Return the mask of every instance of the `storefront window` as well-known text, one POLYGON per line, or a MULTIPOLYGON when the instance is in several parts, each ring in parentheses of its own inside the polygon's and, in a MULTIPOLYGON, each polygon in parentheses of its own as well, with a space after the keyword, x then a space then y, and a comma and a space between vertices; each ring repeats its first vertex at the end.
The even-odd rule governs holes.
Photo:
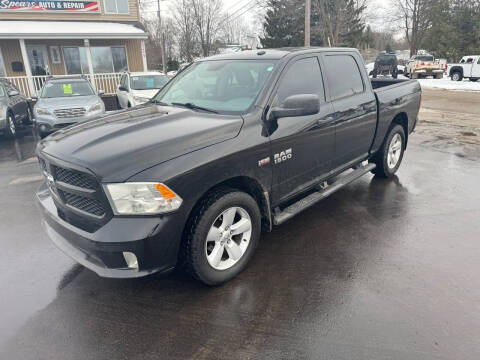
POLYGON ((3 55, 1 49, 0 50, 0 77, 6 77, 6 73, 4 61, 3 55))
POLYGON ((106 0, 104 1, 105 7, 105 12, 107 13, 124 14, 128 14, 129 12, 129 7, 128 0, 106 0))
MULTIPOLYGON (((94 73, 109 73, 127 71, 128 69, 126 50, 124 46, 116 46, 114 47, 90 47, 92 62, 94 73)), ((64 47, 63 50, 65 65, 67 74, 88 74, 89 71, 85 47, 64 47)))

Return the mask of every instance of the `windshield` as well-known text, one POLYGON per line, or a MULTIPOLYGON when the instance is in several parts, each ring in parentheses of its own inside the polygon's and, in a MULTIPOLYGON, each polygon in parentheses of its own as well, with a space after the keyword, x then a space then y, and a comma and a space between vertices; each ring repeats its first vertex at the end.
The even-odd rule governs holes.
POLYGON ((251 106, 272 72, 275 64, 273 60, 215 60, 195 63, 176 76, 153 100, 169 104, 193 104, 198 107, 203 107, 217 112, 234 113, 244 112, 251 106))
POLYGON ((130 88, 133 90, 139 90, 160 89, 169 81, 169 77, 165 75, 143 75, 139 76, 130 76, 130 88))
POLYGON ((41 96, 43 98, 71 97, 82 96, 86 96, 95 95, 90 85, 87 81, 66 81, 64 82, 50 82, 46 83, 42 91, 41 96))

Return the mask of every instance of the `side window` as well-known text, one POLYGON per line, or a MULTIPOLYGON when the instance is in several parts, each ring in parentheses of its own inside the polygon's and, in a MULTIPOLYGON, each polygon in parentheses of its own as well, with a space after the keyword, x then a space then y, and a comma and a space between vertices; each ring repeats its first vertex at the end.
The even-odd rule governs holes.
POLYGON ((467 63, 472 63, 473 62, 473 58, 468 58, 467 61, 467 63))
POLYGON ((321 102, 325 101, 323 82, 319 64, 317 57, 311 57, 298 60, 291 66, 288 69, 280 81, 280 83, 277 92, 275 103, 279 105, 289 96, 301 94, 315 94, 319 96, 321 102))
POLYGON ((325 58, 326 73, 328 74, 328 84, 332 100, 334 100, 350 96, 364 92, 364 85, 357 62, 355 60, 351 55, 327 55, 325 58))
POLYGON ((477 64, 480 64, 480 56, 477 62, 477 64))

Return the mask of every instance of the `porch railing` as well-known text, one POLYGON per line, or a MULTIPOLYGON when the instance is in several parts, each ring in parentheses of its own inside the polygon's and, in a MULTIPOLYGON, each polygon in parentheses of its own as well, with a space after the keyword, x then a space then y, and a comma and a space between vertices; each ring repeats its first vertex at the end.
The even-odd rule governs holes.
MULTIPOLYGON (((118 85, 122 74, 120 73, 99 73, 94 75, 94 85, 97 90, 104 90, 106 95, 111 95, 115 94, 118 85)), ((28 78, 27 76, 17 76, 13 77, 3 77, 7 80, 13 84, 25 95, 29 98, 33 95, 30 88, 28 78)), ((37 95, 46 80, 48 76, 45 75, 40 76, 31 76, 35 94, 37 95)), ((73 75, 55 75, 56 78, 72 76, 73 75)), ((86 76, 91 83, 92 81, 88 74, 84 76, 86 76)))

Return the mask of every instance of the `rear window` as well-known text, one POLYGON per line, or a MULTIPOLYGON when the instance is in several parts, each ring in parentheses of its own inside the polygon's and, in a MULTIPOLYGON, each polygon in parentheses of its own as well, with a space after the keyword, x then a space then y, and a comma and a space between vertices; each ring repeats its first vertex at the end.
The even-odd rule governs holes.
POLYGON ((41 96, 43 98, 71 97, 82 96, 89 96, 94 94, 93 90, 90 85, 87 81, 64 81, 60 82, 49 82, 44 85, 41 96))
POLYGON ((325 58, 326 71, 327 71, 330 94, 333 100, 339 99, 361 93, 364 91, 364 86, 358 65, 354 58, 349 55, 327 55, 325 58))
POLYGON ((434 57, 432 56, 415 56, 414 59, 420 61, 424 61, 429 62, 434 61, 434 57))

